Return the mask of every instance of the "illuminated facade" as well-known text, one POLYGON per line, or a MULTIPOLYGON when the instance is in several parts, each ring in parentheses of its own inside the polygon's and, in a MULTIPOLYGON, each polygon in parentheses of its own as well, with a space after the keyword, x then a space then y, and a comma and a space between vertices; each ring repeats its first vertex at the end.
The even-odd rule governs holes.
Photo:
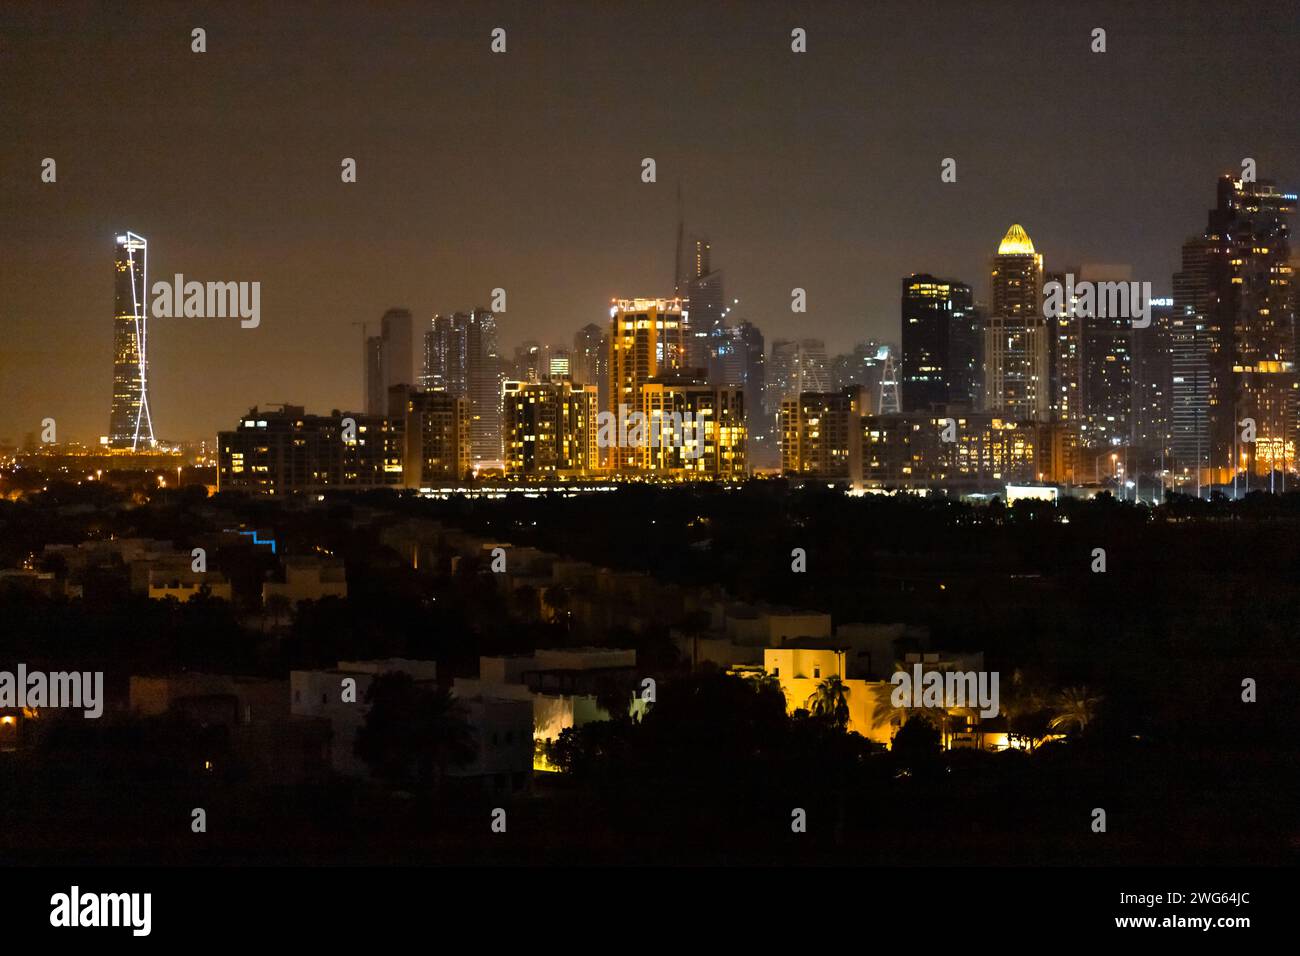
POLYGON ((148 308, 147 259, 148 245, 146 239, 131 232, 116 237, 113 394, 108 442, 111 447, 138 450, 152 448, 155 443, 149 400, 147 333, 148 308))
POLYGON ((506 475, 512 477, 550 476, 555 477, 580 477, 599 471, 599 451, 596 443, 597 385, 577 385, 564 378, 538 382, 508 381, 504 383, 504 458, 506 475))
POLYGON ((472 470, 472 461, 469 400, 444 391, 418 391, 406 386, 397 386, 389 392, 389 415, 392 421, 402 421, 403 483, 408 488, 429 487, 439 482, 463 480, 472 470))
POLYGON ((872 413, 871 393, 862 386, 851 386, 838 392, 804 392, 783 402, 780 418, 782 471, 786 476, 831 481, 861 481, 861 423, 863 416, 872 413))
POLYGON ((714 386, 703 380, 677 375, 655 376, 641 387, 640 408, 646 416, 642 443, 632 450, 635 470, 650 475, 681 481, 742 480, 747 473, 747 435, 745 421, 743 388, 733 386, 714 386))
POLYGON ((1174 313, 1171 321, 1173 446, 1177 469, 1187 483, 1228 482, 1241 471, 1267 475, 1272 470, 1294 471, 1297 427, 1296 304, 1289 241, 1290 218, 1294 215, 1298 196, 1278 191, 1270 182, 1244 182, 1225 175, 1218 180, 1216 208, 1210 210, 1206 230, 1183 245, 1182 268, 1174 283, 1174 313), (1255 422, 1255 442, 1241 440, 1246 418, 1255 422))
MULTIPOLYGON (((620 405, 642 413, 642 388, 652 377, 685 370, 687 366, 686 317, 682 299, 625 299, 612 301, 610 310, 609 375, 609 406, 600 410, 617 413, 620 405)), ((636 466, 633 449, 625 447, 610 448, 610 465, 616 470, 625 470, 636 466)))
POLYGON ((498 347, 495 314, 483 309, 476 309, 471 312, 434 315, 430 329, 425 336, 425 366, 421 377, 429 389, 444 390, 469 401, 470 415, 471 452, 475 463, 492 463, 500 461, 502 453, 502 370, 498 347))
POLYGON ((955 410, 946 415, 925 413, 869 416, 861 421, 862 480, 867 486, 975 490, 998 490, 1007 483, 1070 482, 1075 479, 1075 437, 1067 425, 1012 421, 993 413, 973 413, 955 410))
POLYGON ((305 414, 303 407, 285 405, 278 410, 262 411, 254 407, 240 422, 235 430, 218 433, 218 490, 240 490, 275 496, 349 489, 354 490, 401 486, 403 479, 403 439, 401 426, 387 418, 348 414, 336 411, 327 416, 305 414), (355 434, 345 438, 345 418, 355 423, 355 434))
POLYGON ((1172 432, 1172 400, 1171 395, 1172 371, 1171 333, 1173 314, 1172 298, 1153 301, 1151 308, 1151 324, 1146 330, 1136 330, 1133 341, 1134 355, 1134 386, 1133 393, 1134 439, 1136 446, 1155 458, 1168 451, 1172 432))
POLYGON ((1023 228, 1016 224, 1008 230, 993 261, 991 276, 992 308, 985 326, 984 345, 984 409, 1018 419, 1040 421, 1049 420, 1052 402, 1049 363, 1049 332, 1042 308, 1043 262, 1023 228))
POLYGON ((954 390, 954 334, 960 344, 964 330, 962 326, 974 307, 970 287, 964 283, 936 278, 926 274, 915 274, 902 280, 901 317, 902 322, 901 401, 903 411, 926 410, 936 405, 945 405, 952 401, 965 401, 966 395, 953 395, 953 391, 966 390, 964 382, 954 390))
POLYGON ((1295 214, 1297 196, 1280 192, 1268 183, 1244 183, 1224 177, 1219 182, 1219 206, 1212 215, 1212 222, 1223 236, 1226 266, 1220 274, 1219 302, 1223 317, 1222 326, 1232 330, 1233 421, 1238 440, 1236 449, 1227 456, 1232 468, 1263 475, 1274 469, 1291 470, 1295 463, 1297 399, 1295 304, 1289 241, 1290 220, 1295 214), (1240 441, 1240 421, 1251 418, 1256 424, 1255 442, 1240 441))

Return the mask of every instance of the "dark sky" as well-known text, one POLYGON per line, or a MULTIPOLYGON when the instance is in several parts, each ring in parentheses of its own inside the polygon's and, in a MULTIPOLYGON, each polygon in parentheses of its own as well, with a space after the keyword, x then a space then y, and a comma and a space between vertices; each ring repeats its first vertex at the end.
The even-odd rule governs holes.
POLYGON ((62 439, 93 440, 107 431, 111 392, 112 237, 129 228, 150 239, 150 282, 182 271, 188 279, 262 282, 261 328, 221 319, 151 319, 152 408, 159 437, 208 438, 254 404, 287 400, 320 410, 361 404, 360 322, 401 304, 418 316, 487 304, 493 286, 509 290, 501 331, 507 351, 524 338, 568 342, 581 324, 605 321, 611 296, 671 295, 676 182, 683 182, 688 228, 708 234, 729 295, 768 337, 818 335, 835 352, 869 336, 897 339, 899 277, 924 270, 970 281, 984 298, 988 260, 1010 222, 1023 223, 1050 269, 1080 263, 1123 263, 1167 293, 1183 239, 1202 228, 1216 175, 1255 157, 1261 177, 1300 187, 1300 20, 1292 3, 741 2, 529 3, 350 4, 6 3, 0 9, 0 438, 20 439, 51 415, 62 439), (790 288, 808 289, 809 313, 790 313, 790 288), (358 159, 359 183, 340 183, 341 158, 358 159), (808 54, 790 53, 792 27, 808 30, 808 54), (940 160, 958 159, 958 183, 940 183, 940 160), (190 29, 207 29, 208 53, 190 53, 190 29), (494 26, 508 30, 508 53, 489 53, 494 26), (39 182, 43 157, 57 159, 58 183, 39 182), (1106 28, 1108 53, 1088 51, 1094 26, 1106 28), (640 160, 655 157, 659 182, 640 182, 640 160))

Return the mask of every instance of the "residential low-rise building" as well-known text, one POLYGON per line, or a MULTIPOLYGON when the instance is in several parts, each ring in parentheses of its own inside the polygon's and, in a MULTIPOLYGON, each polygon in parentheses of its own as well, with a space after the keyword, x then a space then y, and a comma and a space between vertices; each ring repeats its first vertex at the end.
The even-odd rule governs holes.
POLYGON ((280 596, 293 604, 306 600, 315 601, 327 597, 347 598, 348 591, 344 562, 339 558, 310 555, 298 556, 286 556, 282 561, 284 580, 263 582, 263 600, 264 606, 280 596))

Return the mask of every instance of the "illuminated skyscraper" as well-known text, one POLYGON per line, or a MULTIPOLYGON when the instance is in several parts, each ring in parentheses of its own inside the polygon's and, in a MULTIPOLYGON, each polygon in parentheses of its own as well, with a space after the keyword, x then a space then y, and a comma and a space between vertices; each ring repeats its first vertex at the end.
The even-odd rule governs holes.
POLYGON ((506 381, 503 385, 504 462, 506 474, 515 477, 547 476, 565 478, 581 477, 599 470, 599 455, 597 443, 597 386, 580 385, 559 379, 539 382, 506 381))
MULTIPOLYGON (((971 289, 965 283, 937 278, 926 274, 915 274, 902 281, 901 317, 902 329, 901 402, 903 411, 922 410, 950 402, 954 375, 952 342, 964 332, 960 327, 973 308, 971 289)), ((961 395, 958 400, 965 401, 967 396, 961 395)))
POLYGON ((431 389, 440 389, 469 400, 471 446, 474 462, 500 462, 502 450, 502 369, 498 348, 495 315, 487 310, 476 309, 471 312, 434 316, 431 330, 426 335, 426 362, 423 379, 431 389))
POLYGON ((1171 394, 1172 372, 1171 333, 1174 312, 1171 299, 1152 300, 1151 324, 1147 329, 1135 330, 1133 341, 1134 383, 1133 394, 1134 436, 1135 444, 1154 459, 1168 452, 1171 433, 1171 394))
MULTIPOLYGON (((638 299, 615 300, 611 305, 609 376, 609 401, 612 407, 604 409, 618 415, 619 405, 626 406, 628 412, 642 411, 642 388, 652 377, 685 370, 687 357, 683 303, 680 299, 638 299)), ((631 449, 620 447, 614 449, 610 464, 617 470, 631 467, 634 463, 631 449)))
POLYGON ((1295 469, 1296 412, 1295 300, 1289 242, 1289 220, 1296 208, 1296 194, 1280 192, 1269 182, 1244 182, 1225 175, 1218 180, 1216 209, 1210 210, 1206 230, 1183 245, 1183 267, 1174 280, 1175 311, 1172 321, 1174 445, 1178 471, 1192 480, 1228 482, 1240 468, 1267 474, 1272 468, 1295 469), (1255 441, 1242 441, 1245 420, 1254 422, 1255 441))
MULTIPOLYGON (((1135 375, 1134 342, 1135 331, 1130 317, 1098 314, 1102 309, 1094 309, 1087 315, 1079 316, 1076 326, 1066 326, 1057 321, 1058 334, 1065 328, 1077 328, 1081 343, 1077 367, 1080 373, 1082 404, 1067 406, 1068 411, 1076 413, 1070 420, 1078 426, 1082 446, 1094 448, 1131 445, 1135 439, 1134 420, 1134 393, 1135 375)), ((1121 265, 1085 265, 1075 272, 1076 281, 1093 283, 1098 289, 1105 283, 1129 283, 1133 279, 1131 267, 1121 265)), ((1059 368, 1070 368, 1066 353, 1058 351, 1056 357, 1059 368)), ((1070 336, 1061 334, 1056 342, 1062 349, 1072 343, 1070 336)), ((1073 313, 1078 313, 1077 301, 1064 304, 1073 313)), ((1065 375, 1058 375, 1058 381, 1065 381, 1065 375)))
POLYGON ((1020 224, 1013 224, 1000 244, 991 271, 992 309, 985 328, 985 374, 984 407, 1020 420, 1048 421, 1051 406, 1048 333, 1042 307, 1043 261, 1020 224))
MULTIPOLYGON (((1053 421, 1078 424, 1084 416, 1084 320, 1078 308, 1077 292, 1064 305, 1059 316, 1045 318, 1048 334, 1049 362, 1051 385, 1050 411, 1053 421)), ((1060 283, 1063 290, 1069 286, 1068 277, 1071 274, 1080 279, 1080 269, 1070 268, 1045 274, 1046 281, 1060 283)))
POLYGON ((687 331, 688 342, 687 347, 689 365, 694 368, 708 367, 710 338, 721 327, 726 310, 722 271, 711 268, 711 244, 707 238, 697 237, 689 243, 688 256, 678 280, 678 295, 686 295, 687 331))
POLYGON ((110 447, 137 449, 154 447, 155 441, 149 401, 147 335, 148 299, 147 268, 147 239, 130 232, 116 237, 114 337, 114 381, 109 436, 110 447))

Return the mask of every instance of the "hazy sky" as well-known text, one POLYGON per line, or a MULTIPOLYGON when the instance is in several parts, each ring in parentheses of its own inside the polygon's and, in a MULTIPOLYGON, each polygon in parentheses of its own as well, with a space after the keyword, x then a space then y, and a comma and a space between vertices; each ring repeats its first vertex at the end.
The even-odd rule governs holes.
POLYGON ((767 337, 818 335, 836 352, 865 337, 898 338, 900 277, 922 270, 966 280, 985 298, 987 262, 1010 222, 1023 224, 1051 269, 1086 262, 1127 263, 1166 294, 1183 239, 1203 228, 1217 175, 1255 157, 1261 177, 1300 187, 1300 20, 1292 3, 744 2, 361 4, 10 3, 0 6, 0 323, 0 439, 18 440, 54 416, 62 439, 92 440, 107 432, 111 394, 114 236, 128 228, 150 239, 150 282, 182 272, 188 279, 261 282, 261 327, 241 330, 236 319, 151 319, 152 413, 160 438, 210 437, 255 403, 294 402, 318 411, 361 405, 360 328, 394 304, 411 308, 418 318, 488 303, 494 286, 509 292, 501 333, 507 353, 524 338, 568 342, 583 323, 605 321, 611 296, 671 295, 676 183, 683 183, 688 229, 709 235, 730 296, 767 337), (790 288, 808 289, 808 314, 790 313, 790 288), (942 158, 958 160, 958 183, 940 183, 942 158), (340 182, 342 158, 357 158, 358 183, 340 182), (790 30, 807 29, 808 53, 790 52, 790 30), (490 53, 490 31, 506 28, 508 53, 490 53), (208 53, 190 52, 190 30, 206 28, 208 53), (658 183, 641 183, 641 158, 656 158, 658 183), (1107 53, 1089 52, 1092 28, 1107 29, 1107 53), (40 182, 42 158, 57 159, 57 184, 40 182))

